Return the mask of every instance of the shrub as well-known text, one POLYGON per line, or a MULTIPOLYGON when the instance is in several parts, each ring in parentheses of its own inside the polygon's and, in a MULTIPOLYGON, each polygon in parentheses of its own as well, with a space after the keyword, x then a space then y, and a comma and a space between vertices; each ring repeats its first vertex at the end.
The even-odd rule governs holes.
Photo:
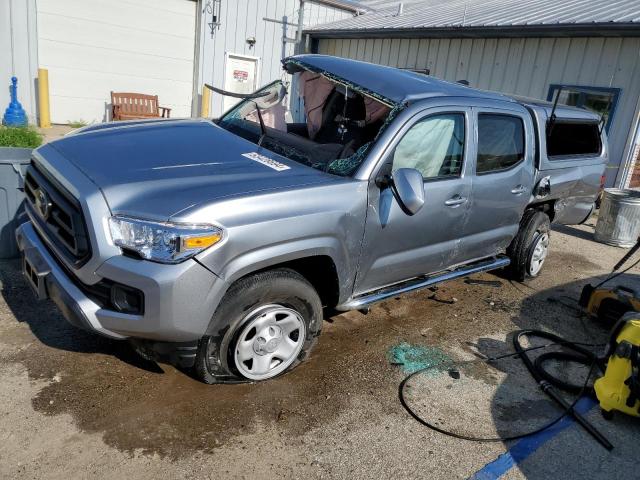
POLYGON ((42 144, 42 136, 33 126, 21 127, 12 127, 0 126, 0 147, 14 147, 35 148, 42 144))
POLYGON ((75 128, 80 128, 86 126, 87 124, 88 123, 81 119, 79 120, 73 121, 69 121, 68 124, 70 127, 75 128))

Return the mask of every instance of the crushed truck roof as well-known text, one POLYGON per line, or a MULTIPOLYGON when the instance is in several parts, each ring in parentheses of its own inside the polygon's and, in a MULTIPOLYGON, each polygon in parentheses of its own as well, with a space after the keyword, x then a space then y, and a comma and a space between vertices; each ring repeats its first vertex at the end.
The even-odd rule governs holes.
MULTIPOLYGON (((439 79, 431 76, 402 69, 345 58, 318 54, 304 54, 290 57, 283 60, 283 65, 294 64, 336 78, 365 89, 376 94, 389 103, 399 105, 408 102, 437 97, 460 97, 488 99, 519 103, 524 105, 542 107, 549 113, 553 106, 552 102, 483 90, 439 79)), ((559 104, 556 109, 557 117, 574 118, 599 119, 596 114, 585 109, 559 104)))
POLYGON ((314 54, 304 54, 283 59, 283 64, 297 63, 314 71, 328 73, 378 94, 392 103, 398 104, 433 97, 464 97, 483 98, 511 102, 516 101, 509 97, 498 93, 476 89, 407 70, 338 57, 314 54))

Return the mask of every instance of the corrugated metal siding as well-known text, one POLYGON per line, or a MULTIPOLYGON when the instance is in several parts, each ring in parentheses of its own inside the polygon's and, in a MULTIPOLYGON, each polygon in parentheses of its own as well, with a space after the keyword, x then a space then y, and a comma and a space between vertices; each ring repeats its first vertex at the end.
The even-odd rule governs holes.
MULTIPOLYGON (((224 72, 225 52, 260 58, 259 84, 265 84, 281 77, 282 73, 280 60, 285 57, 294 54, 295 44, 283 42, 284 36, 294 37, 298 28, 264 20, 264 18, 275 19, 297 25, 299 0, 223 0, 221 6, 220 27, 211 32, 210 25, 213 12, 206 7, 212 0, 204 0, 198 3, 202 11, 200 39, 200 59, 198 84, 198 93, 201 94, 203 84, 207 83, 222 88, 224 83, 224 72), (251 49, 246 42, 247 37, 256 37, 256 45, 251 49)), ((352 16, 351 12, 328 6, 305 2, 304 22, 306 26, 314 25, 320 22, 331 22, 352 16)), ((222 100, 219 95, 213 94, 209 113, 213 116, 219 116, 222 112, 222 100)))
MULTIPOLYGON (((318 52, 404 68, 429 69, 432 75, 450 81, 465 79, 474 87, 546 100, 550 84, 566 84, 596 87, 612 87, 622 89, 609 135, 611 152, 606 183, 611 186, 616 179, 619 166, 630 156, 640 103, 640 38, 595 38, 591 38, 439 39, 321 39, 318 52)), ((618 179, 619 185, 624 179, 618 179)))
MULTIPOLYGON (((352 17, 353 13, 334 7, 312 3, 305 3, 304 24, 305 26, 314 26, 322 23, 333 22, 352 17)), ((294 22, 297 21, 297 16, 294 22)))
POLYGON ((0 95, 0 119, 10 99, 7 94, 11 76, 17 76, 19 100, 29 117, 30 123, 36 123, 36 115, 37 107, 35 82, 37 77, 38 60, 37 51, 37 33, 35 0, 2 0, 0 4, 0 83, 2 95, 0 95))
POLYGON ((578 24, 605 23, 613 22, 620 23, 640 22, 640 0, 531 0, 524 2, 520 0, 436 0, 405 3, 402 15, 397 15, 399 1, 378 2, 374 4, 377 11, 335 23, 316 26, 311 30, 343 30, 439 28, 446 27, 483 27, 490 26, 578 24))

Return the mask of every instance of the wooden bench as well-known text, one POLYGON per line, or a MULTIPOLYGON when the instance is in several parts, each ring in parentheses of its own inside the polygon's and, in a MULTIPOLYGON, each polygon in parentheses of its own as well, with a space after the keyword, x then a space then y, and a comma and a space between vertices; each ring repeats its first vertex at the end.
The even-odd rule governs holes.
POLYGON ((145 118, 169 118, 171 108, 161 107, 158 104, 158 96, 126 92, 111 92, 112 114, 112 120, 144 119, 145 118))

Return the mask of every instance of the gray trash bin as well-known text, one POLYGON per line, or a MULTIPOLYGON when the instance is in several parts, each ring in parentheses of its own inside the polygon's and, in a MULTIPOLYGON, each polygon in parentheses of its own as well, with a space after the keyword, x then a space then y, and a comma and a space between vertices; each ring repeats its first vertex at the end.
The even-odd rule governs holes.
POLYGON ((626 247, 631 247, 635 244, 640 234, 640 191, 607 188, 604 192, 602 200, 598 219, 595 230, 595 239, 600 242, 615 246, 626 247))
POLYGON ((15 238, 15 230, 19 223, 18 217, 23 213, 24 207, 23 181, 26 169, 30 162, 32 149, 26 148, 16 148, 0 147, 0 258, 13 258, 19 256, 15 238))

